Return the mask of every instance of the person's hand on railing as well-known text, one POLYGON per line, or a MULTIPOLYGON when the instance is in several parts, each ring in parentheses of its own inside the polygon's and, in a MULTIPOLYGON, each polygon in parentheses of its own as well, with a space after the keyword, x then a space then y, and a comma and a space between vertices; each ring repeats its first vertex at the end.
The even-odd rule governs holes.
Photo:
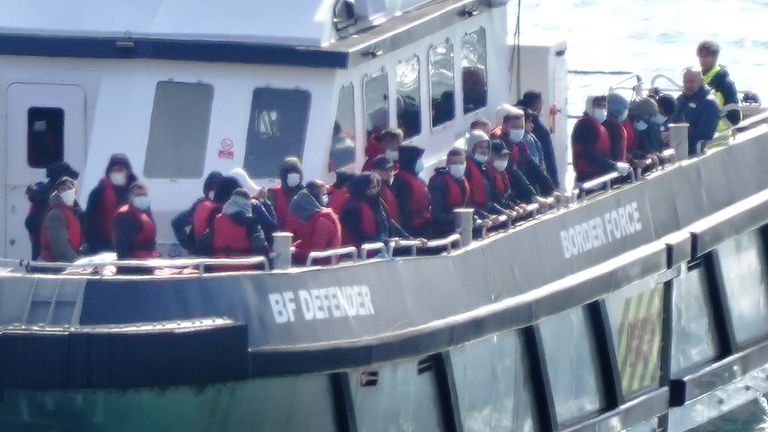
POLYGON ((615 162, 615 166, 614 167, 616 171, 620 176, 624 176, 628 174, 631 170, 632 168, 628 163, 622 162, 615 162))
POLYGON ((422 246, 420 247, 425 247, 428 245, 429 241, 428 239, 424 238, 417 238, 413 240, 417 241, 422 246))

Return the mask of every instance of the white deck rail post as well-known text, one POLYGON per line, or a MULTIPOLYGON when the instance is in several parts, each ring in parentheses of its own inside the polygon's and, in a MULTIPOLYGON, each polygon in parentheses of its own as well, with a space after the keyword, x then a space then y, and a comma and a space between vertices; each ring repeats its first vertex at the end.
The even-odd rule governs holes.
POLYGON ((470 208, 459 208, 454 210, 455 225, 457 229, 457 233, 461 236, 462 246, 468 246, 473 241, 473 235, 472 231, 473 227, 473 217, 474 211, 470 208))
POLYGON ((674 124, 670 124, 670 147, 675 150, 676 160, 680 161, 688 159, 688 129, 689 125, 686 123, 676 123, 674 124))
POLYGON ((273 235, 273 269, 289 269, 291 266, 291 259, 292 257, 291 250, 293 234, 289 232, 275 232, 273 235))

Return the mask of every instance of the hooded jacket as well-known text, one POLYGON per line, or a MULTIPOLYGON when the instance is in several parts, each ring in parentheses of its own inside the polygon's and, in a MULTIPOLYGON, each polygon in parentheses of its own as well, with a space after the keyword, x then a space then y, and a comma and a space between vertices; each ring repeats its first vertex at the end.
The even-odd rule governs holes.
POLYGON ((119 153, 111 156, 105 171, 105 175, 91 192, 88 198, 85 215, 85 240, 88 246, 88 252, 92 254, 103 251, 108 251, 113 249, 111 230, 112 220, 117 209, 128 202, 130 186, 136 182, 137 178, 133 171, 128 157, 124 154, 119 153), (126 184, 119 187, 112 184, 108 177, 110 170, 117 164, 127 166, 128 174, 126 184))
POLYGON ((341 243, 341 227, 339 219, 331 209, 321 206, 313 196, 306 190, 302 190, 293 199, 290 206, 290 211, 305 224, 300 234, 295 237, 296 257, 299 261, 305 261, 309 252, 338 248, 341 243))
POLYGON ((400 170, 394 176, 391 188, 397 202, 399 219, 405 230, 414 234, 423 235, 426 231, 430 218, 430 201, 427 186, 419 177, 415 170, 417 161, 423 156, 424 149, 409 145, 402 145, 399 150, 400 170))
POLYGON ((203 216, 202 213, 209 213, 220 206, 212 200, 212 196, 215 192, 216 188, 223 177, 221 173, 217 171, 213 171, 206 177, 203 187, 203 196, 197 199, 190 208, 182 212, 172 219, 171 224, 176 238, 179 244, 188 251, 193 254, 200 253, 196 245, 197 240, 202 234, 208 226, 208 215, 203 216), (201 220, 201 216, 206 221, 202 223, 198 222, 196 228, 195 219, 201 220))
POLYGON ((371 173, 365 172, 350 180, 347 185, 350 195, 349 199, 341 210, 340 219, 342 226, 344 244, 359 245, 369 242, 384 241, 390 236, 390 218, 379 196, 370 196, 366 193, 374 181, 371 173))
POLYGON ((280 230, 293 232, 297 226, 297 222, 289 211, 289 205, 294 196, 301 190, 304 189, 303 180, 303 172, 299 163, 292 159, 286 159, 282 164, 280 170, 280 175, 281 185, 269 189, 267 193, 267 199, 271 204, 274 210, 276 216, 277 226, 280 230), (287 175, 294 172, 299 173, 301 177, 299 183, 293 187, 289 187, 287 183, 287 175))

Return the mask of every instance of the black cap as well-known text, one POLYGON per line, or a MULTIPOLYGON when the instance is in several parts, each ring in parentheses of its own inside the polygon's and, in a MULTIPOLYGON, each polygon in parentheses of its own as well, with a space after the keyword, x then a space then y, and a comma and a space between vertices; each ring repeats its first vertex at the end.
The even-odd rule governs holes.
POLYGON ((54 182, 63 177, 68 177, 76 181, 79 177, 79 172, 75 171, 67 162, 61 161, 63 162, 55 162, 47 166, 46 171, 46 177, 50 179, 54 182))
POLYGON ((495 154, 510 154, 510 153, 503 141, 495 139, 491 141, 491 152, 495 154))
POLYGON ((373 159, 372 164, 372 169, 380 169, 385 170, 390 168, 394 165, 392 161, 384 155, 379 155, 373 159))

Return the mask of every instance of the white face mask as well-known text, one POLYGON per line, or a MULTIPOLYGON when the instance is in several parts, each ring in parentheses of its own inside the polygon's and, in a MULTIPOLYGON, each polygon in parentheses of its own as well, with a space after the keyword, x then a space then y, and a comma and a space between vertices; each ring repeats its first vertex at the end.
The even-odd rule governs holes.
POLYGON ((466 164, 455 164, 449 166, 449 173, 454 177, 458 179, 464 176, 466 169, 466 164))
POLYGON ((134 207, 140 210, 145 211, 149 209, 150 205, 150 199, 148 196, 144 195, 139 195, 141 196, 136 196, 132 198, 131 202, 134 207))
POLYGON ((424 170, 424 163, 422 159, 418 159, 415 165, 414 170, 417 174, 424 170))
POLYGON ((607 117, 607 109, 601 108, 595 108, 597 109, 593 109, 592 113, 593 117, 595 117, 596 120, 601 123, 604 122, 607 117))
POLYGON ((399 155, 399 152, 396 150, 386 150, 384 154, 386 158, 390 160, 390 161, 394 161, 398 159, 399 155))
POLYGON ((508 165, 508 159, 503 159, 505 160, 495 160, 493 163, 494 168, 498 171, 500 172, 505 171, 508 165))
POLYGON ((624 110, 620 116, 616 119, 620 122, 622 122, 627 118, 628 112, 628 110, 624 110))
POLYGON ((59 195, 65 205, 69 206, 73 206, 74 202, 75 202, 76 196, 75 189, 70 189, 60 193, 59 195))
POLYGON ((514 142, 518 142, 522 141, 525 131, 525 129, 510 129, 509 131, 509 135, 510 139, 514 142))
POLYGON ((487 162, 488 158, 488 156, 486 155, 475 154, 473 157, 475 161, 479 163, 479 164, 483 164, 487 162))
POLYGON ((300 182, 301 176, 299 173, 295 173, 291 172, 293 173, 288 173, 286 176, 286 181, 287 185, 291 188, 296 187, 300 182))
POLYGON ((209 191, 207 196, 209 200, 213 200, 215 195, 215 191, 209 191))
POLYGON ((119 187, 124 186, 127 182, 127 173, 123 171, 114 171, 109 174, 109 176, 110 182, 114 185, 119 187))
POLYGON ((327 206, 329 201, 329 197, 328 194, 324 194, 321 198, 320 203, 323 206, 327 206))
POLYGON ((635 121, 633 125, 635 129, 639 131, 643 131, 648 127, 647 123, 641 120, 637 120, 639 121, 635 121))

